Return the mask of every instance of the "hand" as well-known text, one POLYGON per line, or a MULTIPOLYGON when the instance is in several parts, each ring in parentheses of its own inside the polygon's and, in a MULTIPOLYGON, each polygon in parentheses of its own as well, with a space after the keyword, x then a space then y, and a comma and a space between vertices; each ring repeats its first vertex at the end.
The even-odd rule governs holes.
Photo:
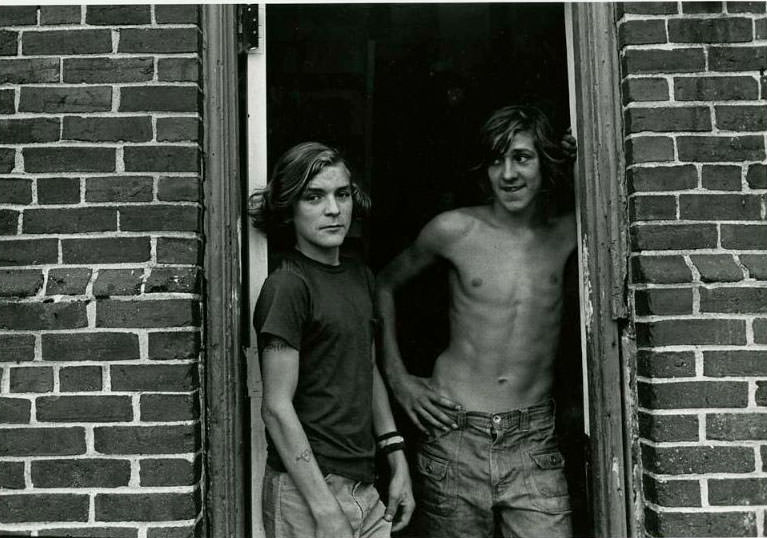
POLYGON ((354 533, 351 525, 348 519, 340 508, 332 514, 325 516, 316 518, 316 538, 354 538, 354 533))
POLYGON ((415 425, 424 433, 428 433, 426 426, 430 425, 444 430, 455 429, 458 425, 443 411, 448 410, 459 410, 462 406, 440 395, 432 386, 430 378, 423 378, 410 375, 406 375, 398 382, 392 382, 392 389, 395 397, 415 425))
POLYGON ((572 160, 576 160, 577 154, 577 140, 573 137, 571 128, 568 128, 562 139, 560 144, 561 148, 567 159, 572 160))
POLYGON ((389 496, 384 519, 388 521, 392 522, 392 533, 402 529, 409 523, 415 507, 415 503, 412 491, 412 486, 407 464, 403 463, 393 474, 389 486, 389 496))

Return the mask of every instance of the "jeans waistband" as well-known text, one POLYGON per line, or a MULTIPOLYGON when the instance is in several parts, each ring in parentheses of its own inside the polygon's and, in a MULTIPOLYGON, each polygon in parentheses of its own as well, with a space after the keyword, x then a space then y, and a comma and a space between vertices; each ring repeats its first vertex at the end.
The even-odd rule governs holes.
POLYGON ((513 428, 526 429, 531 420, 546 418, 553 416, 555 409, 555 403, 553 399, 527 407, 503 412, 490 413, 485 412, 462 410, 450 412, 460 430, 469 425, 476 426, 483 429, 492 427, 498 430, 507 430, 513 428))

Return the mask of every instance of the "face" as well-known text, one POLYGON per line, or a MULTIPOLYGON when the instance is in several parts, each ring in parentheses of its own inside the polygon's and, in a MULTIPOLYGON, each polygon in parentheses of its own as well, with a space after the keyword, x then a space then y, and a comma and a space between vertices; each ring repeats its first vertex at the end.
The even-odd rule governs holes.
POLYGON ((325 168, 310 181, 294 206, 293 218, 298 248, 305 254, 320 261, 337 260, 338 250, 348 231, 351 221, 353 204, 350 177, 347 169, 342 163, 325 168))
POLYGON ((534 202, 542 187, 542 179, 539 155, 535 148, 534 140, 531 133, 527 131, 520 131, 514 135, 505 153, 493 161, 488 167, 488 176, 495 203, 511 213, 517 214, 527 211, 532 211, 535 206, 534 202))

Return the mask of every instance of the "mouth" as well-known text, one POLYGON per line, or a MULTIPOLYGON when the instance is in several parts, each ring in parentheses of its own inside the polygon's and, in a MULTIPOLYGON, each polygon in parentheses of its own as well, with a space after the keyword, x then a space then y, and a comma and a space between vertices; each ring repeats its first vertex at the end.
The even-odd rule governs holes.
POLYGON ((321 225, 320 230, 330 231, 333 232, 340 231, 344 230, 344 225, 340 224, 332 224, 334 225, 330 225, 322 226, 321 225))
POLYGON ((516 192, 524 188, 526 184, 516 184, 512 185, 504 184, 499 185, 499 189, 505 192, 516 192))

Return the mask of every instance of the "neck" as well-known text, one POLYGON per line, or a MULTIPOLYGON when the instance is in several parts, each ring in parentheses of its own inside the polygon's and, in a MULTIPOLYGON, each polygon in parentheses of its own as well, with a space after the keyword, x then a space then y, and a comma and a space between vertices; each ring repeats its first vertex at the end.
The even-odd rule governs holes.
POLYGON ((335 247, 328 249, 321 249, 298 242, 295 246, 296 250, 297 250, 307 257, 311 259, 327 265, 339 265, 340 261, 340 251, 339 247, 335 247))
POLYGON ((493 201, 491 208, 492 213, 496 221, 501 225, 516 228, 533 228, 545 222, 545 219, 538 203, 533 203, 520 211, 512 212, 496 201, 493 201))

